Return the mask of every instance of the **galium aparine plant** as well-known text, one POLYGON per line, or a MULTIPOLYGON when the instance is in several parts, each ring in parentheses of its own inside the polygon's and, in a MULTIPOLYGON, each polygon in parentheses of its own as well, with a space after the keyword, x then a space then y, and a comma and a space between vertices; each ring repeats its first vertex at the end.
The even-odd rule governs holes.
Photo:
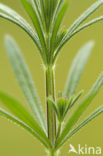
POLYGON ((45 76, 46 82, 45 81, 46 91, 46 98, 47 118, 45 117, 42 106, 40 101, 33 81, 27 66, 18 46, 12 37, 8 35, 5 36, 5 44, 8 56, 14 71, 19 84, 29 105, 30 105, 33 115, 30 114, 30 113, 21 102, 13 97, 2 91, 0 91, 0 102, 7 107, 9 112, 1 108, 0 109, 0 115, 10 120, 19 125, 29 132, 32 136, 36 138, 43 144, 45 148, 48 152, 48 156, 59 156, 59 151, 63 144, 75 134, 83 127, 87 124, 92 120, 103 112, 103 106, 99 107, 80 123, 78 126, 74 127, 81 116, 86 110, 96 95, 99 91, 103 84, 103 72, 99 77, 87 95, 79 103, 78 100, 84 91, 80 91, 76 96, 75 94, 80 78, 89 56, 90 56, 94 43, 93 41, 89 41, 80 49, 75 58, 70 69, 70 70, 65 87, 64 92, 59 92, 57 97, 55 97, 55 69, 56 61, 61 50, 64 45, 74 36, 81 31, 90 26, 102 20, 103 20, 103 16, 98 17, 92 20, 87 23, 83 24, 83 22, 101 6, 103 5, 103 0, 98 0, 91 6, 67 29, 62 28, 61 25, 64 16, 69 6, 69 0, 20 0, 24 8, 32 21, 34 27, 32 28, 28 22, 21 16, 15 11, 5 5, 0 3, 0 17, 9 21, 15 24, 25 31, 28 35, 33 41, 37 47, 43 63, 44 67, 45 76), (78 102, 77 106, 72 114, 66 122, 65 120, 69 111, 70 114, 71 108, 78 102))

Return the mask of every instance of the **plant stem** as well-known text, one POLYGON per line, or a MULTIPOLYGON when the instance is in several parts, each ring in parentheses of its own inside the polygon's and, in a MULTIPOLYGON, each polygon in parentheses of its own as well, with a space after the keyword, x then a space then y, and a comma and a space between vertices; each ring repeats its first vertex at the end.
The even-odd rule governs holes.
MULTIPOLYGON (((47 101, 47 121, 48 133, 48 137, 53 146, 55 144, 56 134, 56 119, 55 114, 53 109, 48 103, 47 101)), ((51 97, 55 100, 54 85, 54 68, 50 66, 46 68, 46 97, 53 96, 51 97)))
POLYGON ((47 156, 59 156, 59 152, 49 152, 47 156))

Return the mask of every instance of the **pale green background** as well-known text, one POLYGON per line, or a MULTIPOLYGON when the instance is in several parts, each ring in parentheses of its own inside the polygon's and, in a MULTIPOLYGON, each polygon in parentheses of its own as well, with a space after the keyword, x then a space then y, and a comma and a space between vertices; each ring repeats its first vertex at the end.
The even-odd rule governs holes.
MULTIPOLYGON (((24 97, 18 85, 13 72, 7 56, 5 51, 4 42, 4 38, 5 34, 11 34, 16 40, 18 42, 32 74, 34 80, 42 102, 44 103, 44 97, 45 93, 44 82, 45 81, 44 76, 43 70, 42 63, 37 50, 35 46, 31 40, 24 31, 23 31, 15 25, 7 21, 0 19, 0 89, 10 93, 20 99, 26 104, 24 97)), ((79 89, 85 88, 84 94, 86 93, 95 81, 98 76, 103 69, 103 22, 100 22, 80 33, 70 40, 68 44, 63 48, 61 53, 58 59, 56 67, 56 91, 63 90, 65 82, 71 62, 77 51, 86 41, 93 39, 96 43, 95 47, 86 67, 80 82, 79 89)), ((4 119, 0 118, 0 156, 46 156, 42 145, 24 130, 8 121, 4 119)), ((69 144, 70 143, 76 146, 79 144, 84 145, 84 144, 101 146, 103 150, 103 115, 101 115, 90 124, 84 128, 69 141, 64 145, 60 156, 68 156, 69 144)), ((70 6, 64 20, 63 24, 69 27, 72 22, 87 8, 96 0, 70 0, 70 6)), ((30 21, 28 17, 22 7, 19 0, 0 0, 3 3, 9 6, 19 12, 24 17, 29 21, 30 21)), ((86 112, 83 117, 90 113, 94 109, 103 104, 103 89, 99 94, 92 103, 92 104, 86 112)), ((103 15, 103 7, 102 7, 88 19, 89 20, 96 16, 103 15)), ((45 106, 45 104, 42 105, 45 106)))

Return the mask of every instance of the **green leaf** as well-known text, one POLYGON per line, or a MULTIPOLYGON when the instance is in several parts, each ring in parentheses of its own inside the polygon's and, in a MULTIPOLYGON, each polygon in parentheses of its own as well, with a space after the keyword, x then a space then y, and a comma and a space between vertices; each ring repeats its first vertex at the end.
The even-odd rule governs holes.
POLYGON ((68 99, 63 97, 59 97, 57 100, 57 109, 59 116, 59 121, 62 123, 64 119, 65 115, 65 113, 71 100, 68 99))
POLYGON ((13 97, 12 97, 6 93, 5 93, 2 91, 0 91, 0 100, 5 107, 10 111, 17 117, 29 125, 33 128, 35 121, 28 111, 26 110, 23 104, 22 104, 17 100, 13 97))
POLYGON ((91 114, 82 121, 75 129, 70 132, 64 140, 60 143, 58 147, 56 147, 56 149, 59 148, 69 139, 80 130, 82 129, 80 128, 83 128, 85 126, 91 121, 102 113, 103 113, 103 106, 102 106, 97 109, 91 114))
MULTIPOLYGON (((68 39, 69 40, 74 36, 86 28, 87 28, 92 25, 98 22, 103 20, 103 16, 101 16, 96 18, 95 18, 92 20, 81 26, 72 33, 71 34, 68 39)), ((56 47, 59 45, 58 43, 56 47)), ((60 43, 61 40, 58 42, 60 43)), ((61 39, 63 39, 64 35, 63 37, 61 39)))
POLYGON ((32 28, 29 24, 30 23, 26 23, 28 22, 15 11, 5 5, 0 3, 0 10, 4 12, 5 13, 1 13, 0 11, 0 17, 1 17, 10 21, 14 23, 20 27, 26 32, 27 32, 27 33, 32 39, 35 43, 40 51, 41 51, 41 47, 40 42, 37 36, 34 32, 32 28))
POLYGON ((50 3, 51 1, 50 7, 51 5, 50 9, 51 21, 53 16, 57 3, 57 0, 51 0, 50 3))
POLYGON ((80 25, 81 24, 94 12, 103 4, 103 0, 99 0, 96 2, 82 14, 71 26, 66 34, 60 43, 58 47, 55 52, 54 57, 54 61, 53 61, 54 63, 56 59, 60 51, 60 50, 64 44, 68 41, 71 35, 80 25))
POLYGON ((51 43, 51 49, 53 53, 53 51, 55 40, 56 36, 57 38, 57 33, 59 29, 61 23, 65 13, 67 9, 69 4, 67 0, 65 3, 64 1, 64 3, 60 9, 60 10, 57 17, 52 31, 54 32, 52 32, 51 43))
POLYGON ((7 94, 1 91, 0 92, 0 100, 6 108, 14 114, 14 116, 18 118, 22 121, 28 125, 39 135, 45 140, 48 142, 48 140, 45 134, 41 128, 31 115, 19 101, 7 94))
POLYGON ((65 35, 67 31, 67 29, 63 28, 61 28, 61 29, 57 35, 55 41, 54 46, 53 44, 54 48, 54 52, 55 50, 58 46, 61 41, 65 35))
POLYGON ((41 15, 46 29, 46 22, 45 17, 46 19, 45 12, 45 7, 44 0, 40 0, 40 7, 41 15))
POLYGON ((40 2, 37 0, 32 0, 31 3, 32 6, 36 13, 38 17, 39 21, 41 24, 43 31, 45 29, 45 25, 44 20, 42 16, 41 10, 39 9, 41 9, 40 6, 40 2))
POLYGON ((35 137, 40 141, 41 141, 43 145, 47 148, 48 148, 48 146, 47 141, 46 143, 42 136, 41 136, 36 132, 38 131, 35 131, 30 127, 26 124, 12 115, 4 110, 0 108, 0 116, 4 116, 2 117, 6 118, 11 121, 22 127, 35 137))
POLYGON ((76 30, 70 35, 70 38, 79 32, 92 25, 98 22, 103 20, 103 16, 99 16, 101 17, 98 17, 92 20, 80 27, 76 30))
MULTIPOLYGON (((42 19, 41 10, 40 10, 40 2, 36 0, 30 0, 28 4, 30 4, 32 10, 33 9, 34 13, 37 18, 38 22, 40 23, 40 26, 41 26, 42 30, 43 31, 44 28, 44 21, 43 21, 43 18, 42 19)), ((28 11, 27 12, 29 13, 28 11)), ((25 8, 26 9, 26 8, 25 8)), ((30 14, 29 15, 30 15, 30 14)), ((31 17, 31 16, 30 16, 31 17)))
POLYGON ((55 104, 55 102, 50 96, 48 99, 47 97, 48 104, 52 106, 51 107, 55 110, 54 111, 56 114, 59 122, 62 123, 65 117, 67 112, 69 111, 67 110, 69 106, 67 105, 71 104, 72 100, 69 101, 69 99, 66 99, 62 97, 59 97, 56 102, 55 104))
POLYGON ((75 30, 76 30, 77 27, 78 29, 78 25, 79 27, 81 23, 82 23, 93 13, 102 5, 103 5, 103 0, 99 0, 96 2, 88 9, 74 22, 69 29, 66 35, 65 36, 66 40, 67 40, 70 34, 75 30))
POLYGON ((84 68, 91 53, 92 49, 94 45, 94 42, 92 41, 90 41, 84 45, 79 51, 74 59, 71 67, 70 70, 67 80, 65 87, 64 96, 71 98, 75 93, 76 90, 80 79, 82 73, 84 68))
POLYGON ((64 3, 63 4, 63 0, 57 0, 54 12, 52 21, 52 25, 54 28, 55 22, 59 13, 60 9, 64 3))
POLYGON ((40 21, 36 12, 35 7, 32 6, 31 1, 25 0, 21 0, 22 3, 27 12, 32 20, 34 26, 38 35, 39 39, 41 43, 43 53, 45 57, 45 62, 47 61, 47 57, 46 54, 47 56, 46 51, 46 45, 44 36, 43 31, 41 26, 40 21))
POLYGON ((49 105, 51 105, 51 106, 54 110, 58 118, 59 116, 56 105, 54 101, 51 97, 48 97, 47 100, 49 105))
POLYGON ((78 106, 74 112, 71 116, 67 123, 66 122, 65 128, 64 128, 62 133, 58 140, 57 139, 57 143, 56 143, 58 147, 58 143, 59 145, 66 136, 67 136, 71 129, 77 122, 81 116, 90 104, 96 95, 99 91, 103 84, 103 72, 97 80, 96 83, 95 83, 90 91, 86 96, 83 101, 80 102, 78 106))
POLYGON ((41 6, 42 17, 43 17, 45 23, 46 33, 48 33, 50 29, 53 16, 54 12, 57 2, 57 0, 40 0, 41 6))
POLYGON ((47 32, 49 30, 49 26, 51 18, 50 15, 51 17, 50 13, 51 11, 51 7, 52 7, 50 3, 51 3, 52 0, 44 0, 44 5, 45 19, 46 26, 47 32))
POLYGON ((68 112, 69 110, 70 112, 70 110, 73 106, 78 100, 82 94, 83 92, 83 90, 81 91, 76 95, 77 96, 73 98, 73 96, 71 99, 65 112, 64 116, 66 116, 68 112))
POLYGON ((70 105, 70 108, 76 103, 83 93, 85 91, 81 90, 76 96, 76 98, 75 96, 70 105))
POLYGON ((37 94, 35 86, 33 82, 27 66, 16 43, 15 42, 10 36, 6 36, 5 41, 6 48, 8 55, 9 58, 14 71, 16 75, 16 77, 25 96, 34 114, 37 121, 44 130, 46 131, 46 125, 44 116, 40 101, 37 94))

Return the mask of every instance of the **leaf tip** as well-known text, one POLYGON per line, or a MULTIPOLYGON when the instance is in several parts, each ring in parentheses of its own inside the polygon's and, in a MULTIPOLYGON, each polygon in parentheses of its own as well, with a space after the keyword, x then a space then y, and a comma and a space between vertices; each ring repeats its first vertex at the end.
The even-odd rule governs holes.
POLYGON ((13 40, 11 36, 8 34, 7 33, 4 37, 4 42, 6 47, 8 47, 8 44, 10 44, 10 40, 13 40))
POLYGON ((89 44, 89 45, 92 49, 95 45, 95 41, 94 40, 90 40, 90 42, 89 40, 87 44, 89 44))

